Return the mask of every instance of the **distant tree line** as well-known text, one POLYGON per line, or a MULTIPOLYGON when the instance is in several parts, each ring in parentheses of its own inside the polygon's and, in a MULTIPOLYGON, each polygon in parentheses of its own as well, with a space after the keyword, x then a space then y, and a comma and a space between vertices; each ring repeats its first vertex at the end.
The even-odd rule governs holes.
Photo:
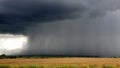
MULTIPOLYGON (((63 55, 21 55, 23 56, 19 55, 15 56, 16 55, 13 56, 12 54, 12 56, 4 54, 1 54, 0 57, 0 59, 4 59, 8 58, 12 59, 17 58, 66 58, 64 57, 68 58, 77 57, 90 58, 108 58, 106 57, 94 56, 71 56, 65 55, 67 56, 63 55)), ((107 57, 109 58, 120 58, 120 57, 107 57)))
POLYGON ((5 56, 7 55, 3 54, 1 56, 0 54, 0 59, 3 59, 7 57, 5 56))
POLYGON ((8 56, 5 54, 1 54, 0 57, 0 59, 12 58, 22 58, 22 56, 8 56))

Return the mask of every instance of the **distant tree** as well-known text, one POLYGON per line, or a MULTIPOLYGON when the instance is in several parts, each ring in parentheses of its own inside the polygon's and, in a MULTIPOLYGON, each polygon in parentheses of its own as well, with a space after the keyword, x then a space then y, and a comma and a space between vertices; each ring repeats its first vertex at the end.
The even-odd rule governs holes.
POLYGON ((0 59, 3 59, 7 57, 5 56, 7 55, 3 54, 1 56, 0 54, 0 59))

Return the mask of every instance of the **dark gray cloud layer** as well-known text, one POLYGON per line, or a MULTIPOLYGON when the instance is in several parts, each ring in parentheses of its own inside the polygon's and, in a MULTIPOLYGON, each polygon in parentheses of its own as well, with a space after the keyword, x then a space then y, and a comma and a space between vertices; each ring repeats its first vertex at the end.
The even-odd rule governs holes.
POLYGON ((22 53, 27 54, 41 54, 46 55, 50 54, 57 55, 87 55, 108 56, 120 56, 119 49, 120 32, 119 28, 120 24, 119 25, 120 11, 120 4, 119 6, 120 1, 118 0, 1 0, 0 3, 0 32, 3 33, 25 33, 30 38, 29 41, 29 45, 27 50, 22 53))
POLYGON ((62 1, 56 0, 1 0, 0 3, 0 20, 1 28, 1 32, 9 32, 16 33, 23 32, 26 28, 26 27, 36 24, 37 22, 41 23, 47 21, 53 21, 58 20, 69 19, 73 18, 80 17, 85 13, 86 14, 88 14, 88 18, 97 16, 102 15, 102 13, 106 10, 102 10, 101 12, 101 7, 103 6, 97 7, 93 7, 97 5, 96 4, 100 2, 100 1, 95 0, 97 1, 92 0, 90 1, 84 0, 86 1, 82 0, 65 0, 67 1, 61 0, 62 1), (8 28, 3 28, 6 27, 8 28), (92 7, 89 7, 90 6, 92 7))
POLYGON ((62 0, 60 1, 58 0, 1 0, 0 3, 0 20, 1 32, 6 32, 19 33, 23 32, 26 28, 27 27, 35 24, 39 22, 40 23, 47 21, 53 21, 58 20, 69 19, 79 17, 87 16, 89 18, 104 15, 105 12, 109 10, 113 10, 119 8, 118 2, 120 1, 116 0, 115 1, 109 0, 111 1, 105 0, 107 1, 101 0, 90 0, 92 1, 86 0, 64 0, 66 1, 62 0))
POLYGON ((40 23, 46 21, 51 21, 63 19, 69 18, 73 18, 75 17, 71 16, 73 12, 76 12, 76 10, 81 10, 81 13, 85 10, 84 7, 80 7, 80 8, 73 6, 64 6, 66 5, 61 2, 63 1, 57 2, 59 1, 54 1, 50 0, 52 1, 42 0, 3 0, 2 2, 1 0, 0 11, 1 9, 0 16, 0 25, 2 25, 1 30, 3 32, 17 32, 25 30, 25 27, 33 25, 37 23, 38 22, 40 23))

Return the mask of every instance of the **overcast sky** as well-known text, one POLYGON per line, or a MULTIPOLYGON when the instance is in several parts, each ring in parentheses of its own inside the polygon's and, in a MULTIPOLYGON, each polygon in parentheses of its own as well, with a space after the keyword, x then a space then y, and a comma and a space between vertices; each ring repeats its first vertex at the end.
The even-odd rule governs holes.
POLYGON ((93 56, 91 55, 104 56, 120 56, 120 4, 120 0, 0 0, 0 33, 3 34, 9 33, 10 34, 21 34, 25 35, 29 37, 29 44, 27 49, 20 54, 48 55, 88 55, 93 56))

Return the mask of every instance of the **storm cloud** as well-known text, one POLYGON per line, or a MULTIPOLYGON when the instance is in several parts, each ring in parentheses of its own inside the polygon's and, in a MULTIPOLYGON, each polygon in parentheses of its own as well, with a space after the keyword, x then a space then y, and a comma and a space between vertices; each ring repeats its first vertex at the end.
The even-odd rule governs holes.
POLYGON ((55 1, 55 2, 51 0, 52 1, 43 0, 45 1, 41 0, 25 0, 27 1, 21 0, 4 0, 2 1, 1 2, 1 7, 0 5, 1 9, 0 14, 1 29, 3 29, 0 31, 5 32, 21 32, 21 31, 23 32, 27 26, 31 26, 32 25, 37 24, 37 22, 41 23, 47 21, 51 21, 63 19, 70 18, 74 18, 72 14, 72 13, 76 12, 76 10, 80 9, 82 13, 85 10, 84 7, 79 8, 74 6, 65 6, 65 4, 63 4, 64 2, 62 4, 62 1, 58 2, 59 1, 55 1))
POLYGON ((91 55, 102 56, 120 56, 119 50, 120 30, 120 22, 119 24, 120 16, 120 4, 119 6, 120 1, 118 0, 59 0, 10 0, 1 0, 0 3, 0 32, 2 33, 23 34, 27 35, 29 38, 29 45, 27 49, 20 54, 49 55, 88 55, 93 56, 91 55))
POLYGON ((59 1, 57 0, 1 0, 0 3, 0 20, 1 32, 10 32, 14 33, 25 32, 23 31, 27 29, 25 28, 35 24, 47 22, 51 21, 62 20, 69 19, 80 18, 80 19, 85 17, 90 18, 104 15, 107 11, 112 11, 118 9, 119 9, 119 0, 104 0, 90 0, 92 1, 86 0, 64 0, 59 1))

